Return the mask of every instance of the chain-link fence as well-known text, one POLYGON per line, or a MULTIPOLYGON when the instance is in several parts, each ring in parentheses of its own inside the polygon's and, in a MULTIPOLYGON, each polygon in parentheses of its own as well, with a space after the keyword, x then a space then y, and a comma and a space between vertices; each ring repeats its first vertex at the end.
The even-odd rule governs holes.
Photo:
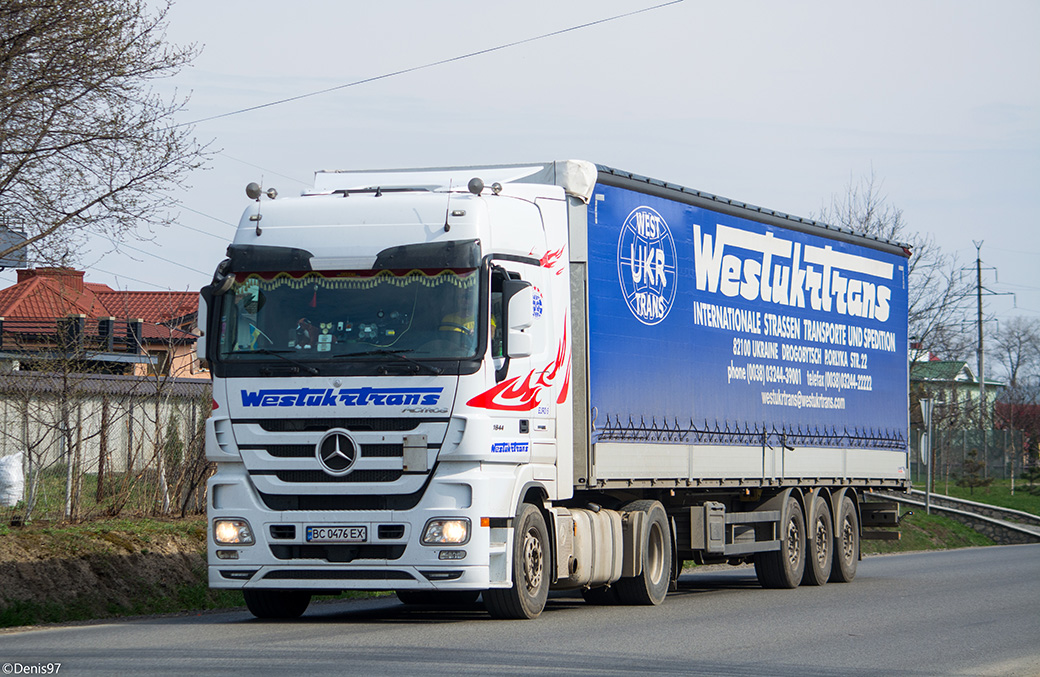
MULTIPOLYGON (((1023 432, 1009 429, 963 429, 959 430, 933 430, 933 456, 935 460, 933 483, 944 482, 954 483, 968 475, 976 476, 980 479, 994 479, 1005 480, 1021 474, 1024 468, 1025 458, 1023 432)), ((915 485, 924 485, 927 477, 927 465, 922 461, 921 448, 922 430, 913 430, 911 437, 911 478, 915 485)))

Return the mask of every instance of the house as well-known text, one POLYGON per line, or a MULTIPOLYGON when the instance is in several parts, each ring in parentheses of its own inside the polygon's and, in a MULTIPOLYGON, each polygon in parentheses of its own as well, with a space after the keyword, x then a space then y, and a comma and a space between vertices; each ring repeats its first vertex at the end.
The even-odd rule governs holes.
POLYGON ((133 375, 153 374, 192 378, 209 379, 208 371, 200 367, 194 351, 198 335, 198 294, 193 292, 159 292, 117 291, 103 284, 85 282, 85 272, 63 267, 45 267, 32 269, 19 269, 17 283, 0 291, 0 365, 7 371, 54 370, 55 360, 73 360, 79 369, 93 373, 133 375))
MULTIPOLYGON (((910 411, 915 422, 920 420, 920 413, 916 403, 921 398, 930 397, 935 407, 934 419, 945 421, 948 427, 977 427, 979 419, 980 384, 968 362, 956 360, 939 360, 928 354, 928 359, 921 359, 911 362, 910 377, 912 406, 910 411)), ((992 414, 994 405, 1005 383, 986 378, 984 390, 986 419, 992 424, 992 414)))

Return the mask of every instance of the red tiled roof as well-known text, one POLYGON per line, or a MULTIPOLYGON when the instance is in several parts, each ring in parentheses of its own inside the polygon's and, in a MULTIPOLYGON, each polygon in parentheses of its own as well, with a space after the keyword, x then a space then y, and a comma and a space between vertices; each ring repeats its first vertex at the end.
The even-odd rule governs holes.
POLYGON ((19 283, 0 291, 0 317, 60 317, 72 314, 83 314, 89 317, 98 317, 107 312, 106 307, 101 302, 93 290, 84 288, 81 277, 78 281, 73 277, 61 275, 52 276, 43 274, 28 276, 19 275, 19 283))
POLYGON ((96 294, 112 316, 126 318, 140 318, 148 322, 163 322, 189 315, 198 311, 198 294, 194 292, 147 292, 125 291, 109 291, 96 294))
POLYGON ((143 332, 145 340, 161 341, 195 339, 193 334, 177 329, 172 330, 160 324, 183 318, 188 319, 198 311, 198 294, 193 292, 155 292, 115 291, 106 285, 83 282, 84 272, 60 268, 18 270, 18 283, 0 291, 0 316, 9 320, 52 319, 75 314, 85 315, 89 319, 112 316, 119 320, 140 318, 144 321, 143 332))

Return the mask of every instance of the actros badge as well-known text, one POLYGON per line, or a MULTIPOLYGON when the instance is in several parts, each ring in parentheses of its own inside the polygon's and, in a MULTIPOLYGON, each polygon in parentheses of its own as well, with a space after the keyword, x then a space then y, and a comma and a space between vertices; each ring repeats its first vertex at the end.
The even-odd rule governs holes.
POLYGON ((676 258, 674 242, 668 226, 663 217, 650 207, 642 206, 632 211, 623 224, 618 243, 618 269, 620 285, 629 309, 641 323, 654 326, 667 316, 675 297, 676 279, 676 258))

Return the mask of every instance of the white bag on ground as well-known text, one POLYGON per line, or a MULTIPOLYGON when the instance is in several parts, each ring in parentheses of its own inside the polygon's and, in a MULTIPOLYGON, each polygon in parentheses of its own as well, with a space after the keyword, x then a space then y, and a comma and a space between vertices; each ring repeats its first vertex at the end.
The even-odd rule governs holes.
POLYGON ((12 507, 22 500, 24 491, 23 456, 23 451, 0 458, 0 506, 12 507))

